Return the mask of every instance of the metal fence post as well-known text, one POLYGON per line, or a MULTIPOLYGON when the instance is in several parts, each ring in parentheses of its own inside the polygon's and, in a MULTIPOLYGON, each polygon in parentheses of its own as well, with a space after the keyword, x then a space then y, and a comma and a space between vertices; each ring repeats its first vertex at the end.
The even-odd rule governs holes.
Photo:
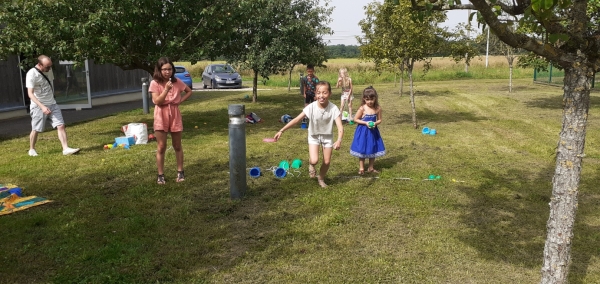
POLYGON ((148 78, 144 77, 142 79, 141 77, 142 85, 142 90, 143 108, 143 112, 144 114, 148 114, 149 112, 148 93, 148 78))
POLYGON ((229 149, 230 155, 229 159, 230 179, 230 195, 231 199, 240 199, 244 196, 247 187, 246 180, 246 148, 245 125, 245 105, 233 104, 228 106, 229 124, 229 149))

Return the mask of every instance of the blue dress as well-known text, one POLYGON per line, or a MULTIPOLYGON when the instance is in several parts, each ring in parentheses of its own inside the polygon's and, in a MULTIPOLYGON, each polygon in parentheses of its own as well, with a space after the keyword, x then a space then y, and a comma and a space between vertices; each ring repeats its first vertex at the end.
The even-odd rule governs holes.
MULTIPOLYGON (((359 124, 355 130, 353 141, 350 150, 350 155, 360 158, 373 158, 380 157, 386 154, 385 147, 378 128, 376 127, 369 129, 367 125, 359 124)), ((360 119, 367 122, 370 121, 376 122, 377 118, 377 114, 366 114, 360 119)))

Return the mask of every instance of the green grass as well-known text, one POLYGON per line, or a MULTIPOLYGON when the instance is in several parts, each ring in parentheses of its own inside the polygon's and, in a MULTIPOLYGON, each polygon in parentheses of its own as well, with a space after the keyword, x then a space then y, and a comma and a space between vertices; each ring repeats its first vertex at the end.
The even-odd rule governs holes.
MULTIPOLYGON (((384 110, 381 131, 389 153, 375 162, 380 178, 355 178, 359 162, 348 153, 355 127, 346 125, 342 149, 334 152, 325 190, 320 188, 315 180, 308 179, 306 167, 302 167, 300 176, 277 179, 265 169, 276 165, 282 160, 307 159, 306 132, 298 127, 287 131, 278 143, 262 143, 263 138, 272 137, 281 126, 277 119, 284 113, 295 115, 303 108, 300 96, 283 88, 259 92, 258 104, 244 99, 245 92, 195 92, 192 100, 183 104, 186 182, 175 184, 176 166, 172 149, 166 153, 166 186, 156 186, 155 143, 105 151, 101 147, 120 135, 119 127, 130 122, 145 122, 152 126, 152 115, 144 115, 140 109, 68 126, 70 144, 84 149, 78 155, 62 157, 55 130, 40 135, 37 158, 26 156, 28 136, 1 141, 0 182, 22 185, 25 194, 49 198, 54 202, 0 217, 0 283, 381 283, 535 283, 539 282, 554 167, 554 151, 561 123, 562 89, 531 83, 531 79, 515 80, 514 93, 508 93, 507 80, 465 80, 416 83, 419 125, 437 129, 437 136, 426 136, 412 126, 408 96, 399 97, 393 84, 376 84, 384 110), (241 202, 229 199, 228 104, 245 104, 247 113, 256 112, 265 122, 247 126, 247 167, 260 166, 265 174, 258 179, 247 177, 248 191, 241 202), (438 181, 421 181, 431 174, 442 176, 438 181)), ((597 186, 600 182, 600 120, 594 115, 600 108, 600 97, 597 91, 592 96, 570 274, 570 283, 600 283, 600 214, 596 207, 600 200, 597 186)))

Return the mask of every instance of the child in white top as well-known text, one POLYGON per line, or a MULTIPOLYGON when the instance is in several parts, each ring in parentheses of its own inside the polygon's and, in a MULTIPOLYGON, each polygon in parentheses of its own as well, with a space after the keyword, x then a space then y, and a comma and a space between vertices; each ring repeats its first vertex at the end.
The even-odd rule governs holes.
POLYGON ((304 119, 305 117, 309 119, 308 133, 309 155, 309 176, 312 178, 317 177, 319 185, 323 188, 327 186, 324 180, 330 165, 332 153, 332 149, 340 150, 343 134, 343 126, 341 120, 340 111, 338 107, 329 101, 331 94, 331 87, 329 83, 325 81, 320 81, 316 86, 315 96, 316 100, 305 107, 302 112, 275 134, 274 139, 278 140, 286 129, 287 130, 304 119), (323 160, 318 177, 316 171, 314 166, 318 163, 319 146, 322 146, 323 160), (333 125, 335 121, 338 131, 337 141, 333 142, 333 125))

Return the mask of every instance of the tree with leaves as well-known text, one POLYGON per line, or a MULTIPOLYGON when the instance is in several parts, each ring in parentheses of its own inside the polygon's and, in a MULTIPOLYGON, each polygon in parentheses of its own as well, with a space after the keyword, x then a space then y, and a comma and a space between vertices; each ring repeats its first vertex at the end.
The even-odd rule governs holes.
MULTIPOLYGON (((251 1, 241 1, 240 6, 241 18, 245 20, 236 29, 234 38, 231 44, 235 50, 227 56, 228 60, 237 64, 246 69, 253 70, 253 102, 257 102, 257 85, 259 76, 267 79, 272 74, 282 73, 292 69, 296 64, 305 63, 309 60, 324 60, 325 48, 322 36, 331 32, 327 25, 332 9, 328 7, 328 1, 325 1, 324 6, 320 6, 319 0, 255 0, 251 1)), ((311 62, 317 65, 322 62, 311 62)))
POLYGON ((586 135, 587 119, 590 103, 590 88, 594 76, 600 69, 600 0, 539 0, 517 1, 483 0, 469 0, 470 4, 464 4, 456 0, 440 0, 428 1, 411 0, 413 7, 413 14, 428 14, 434 11, 460 9, 473 9, 479 22, 487 26, 504 42, 512 47, 527 50, 563 68, 565 72, 563 94, 563 119, 556 150, 556 161, 552 187, 552 195, 545 242, 541 272, 541 283, 567 283, 573 237, 573 231, 578 202, 578 197, 586 135), (509 15, 522 29, 513 29, 504 20, 503 14, 509 15))
POLYGON ((488 33, 489 27, 483 30, 485 32, 479 35, 476 40, 478 42, 483 42, 487 41, 489 48, 490 46, 491 53, 502 55, 506 58, 509 68, 509 92, 512 92, 512 80, 514 63, 517 58, 516 53, 517 49, 510 46, 499 40, 497 36, 492 33, 488 33), (485 37, 486 34, 488 34, 487 39, 485 37))
POLYGON ((226 53, 235 22, 230 18, 237 8, 239 0, 224 0, 214 6, 214 1, 198 0, 161 1, 119 0, 93 1, 89 0, 33 0, 29 1, 1 1, 0 6, 0 58, 13 54, 20 54, 24 57, 35 58, 40 54, 81 62, 87 59, 93 59, 98 63, 112 63, 124 69, 142 69, 151 73, 158 58, 166 55, 175 61, 183 58, 193 62, 204 57, 219 55, 226 53))
POLYGON ((417 121, 412 72, 415 61, 424 61, 426 70, 429 66, 430 58, 440 46, 438 42, 439 37, 437 35, 443 32, 437 25, 445 20, 445 15, 441 13, 432 13, 420 18, 410 13, 411 4, 403 0, 398 6, 388 2, 380 3, 374 2, 365 7, 366 18, 358 22, 364 35, 357 37, 363 59, 371 60, 380 68, 387 66, 398 66, 402 70, 406 66, 409 78, 410 90, 410 98, 412 113, 412 120, 414 128, 418 127, 417 121))
POLYGON ((473 27, 470 25, 465 25, 461 23, 452 31, 445 33, 447 40, 445 47, 450 53, 450 55, 455 62, 458 63, 464 60, 465 66, 465 73, 468 73, 468 69, 470 65, 472 59, 479 55, 479 50, 478 50, 475 38, 471 37, 470 35, 475 32, 473 27))

